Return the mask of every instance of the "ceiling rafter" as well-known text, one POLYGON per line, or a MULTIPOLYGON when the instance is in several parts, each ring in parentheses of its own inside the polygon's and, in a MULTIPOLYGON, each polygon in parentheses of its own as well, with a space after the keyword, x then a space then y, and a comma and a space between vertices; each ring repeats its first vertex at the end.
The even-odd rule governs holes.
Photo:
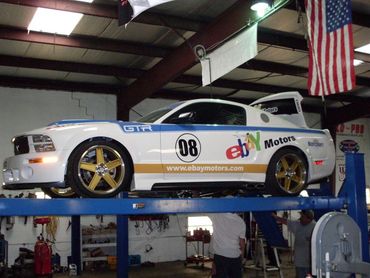
MULTIPOLYGON (((77 12, 92 16, 112 18, 117 18, 117 6, 115 5, 91 3, 87 3, 75 1, 65 0, 52 1, 48 0, 0 0, 0 2, 10 4, 27 6, 36 8, 39 7, 62 10, 64 11, 77 12)), ((163 20, 159 17, 165 17, 166 23, 173 28, 175 28, 197 32, 207 23, 204 22, 177 17, 169 15, 163 15, 151 12, 147 12, 134 19, 135 22, 156 25, 163 25, 163 20)), ((368 19, 369 15, 367 14, 356 11, 352 11, 352 20, 354 24, 370 28, 370 22, 368 19)), ((296 6, 295 1, 286 5, 284 8, 292 10, 296 10, 296 6)), ((303 1, 299 0, 300 4, 304 11, 303 1)))
POLYGON ((116 95, 123 90, 121 86, 95 83, 77 82, 72 82, 59 80, 41 79, 25 77, 0 76, 0 86, 6 87, 42 89, 64 91, 84 92, 97 93, 114 94, 116 95))
POLYGON ((369 116, 370 114, 370 104, 365 102, 360 103, 352 104, 351 104, 335 109, 332 113, 328 113, 328 115, 326 119, 326 122, 331 126, 335 126, 341 123, 354 120, 363 117, 369 116))
MULTIPOLYGON (((367 14, 352 10, 352 20, 353 24, 359 25, 361 26, 370 28, 370 26, 369 15, 367 14)), ((295 10, 296 12, 297 8, 296 5, 296 1, 288 3, 285 7, 286 9, 295 10)), ((302 10, 302 12, 305 12, 305 8, 304 1, 302 0, 298 0, 298 4, 299 4, 302 10)))
MULTIPOLYGON (((67 62, 30 58, 19 57, 7 55, 0 55, 0 65, 14 67, 37 68, 41 69, 92 74, 123 77, 126 78, 132 78, 137 79, 148 71, 138 69, 131 69, 122 67, 91 64, 71 62, 67 62)), ((265 92, 278 92, 290 90, 295 90, 300 91, 303 95, 307 95, 307 90, 306 90, 284 86, 278 86, 233 80, 219 79, 213 83, 213 86, 223 88, 242 90, 247 90, 265 92)), ((201 86, 202 82, 202 78, 200 76, 188 75, 181 75, 173 80, 175 82, 201 86)))
MULTIPOLYGON (((0 25, 0 39, 21 41, 25 42, 45 44, 79 48, 84 48, 121 53, 148 56, 149 57, 165 57, 173 48, 158 47, 147 44, 123 41, 123 40, 100 38, 90 36, 76 35, 65 36, 38 32, 32 32, 28 33, 28 29, 9 26, 0 25)), ((303 36, 261 27, 258 30, 258 42, 264 44, 281 47, 304 51, 307 51, 307 43, 303 36)), ((355 53, 355 57, 361 60, 370 62, 370 55, 365 54, 355 53)))
POLYGON ((169 49, 153 46, 148 44, 128 42, 121 40, 91 37, 93 36, 75 35, 66 36, 30 31, 29 33, 27 29, 8 26, 0 25, 0 39, 13 40, 27 42, 62 46, 69 47, 83 48, 131 54, 155 57, 165 57, 169 49))
MULTIPOLYGON (((145 70, 113 66, 83 63, 60 61, 34 58, 20 57, 8 55, 0 55, 0 65, 4 66, 51 70, 71 72, 111 76, 136 79, 146 72, 145 70)), ((229 80, 221 78, 212 84, 216 87, 243 90, 259 91, 264 92, 278 92, 290 90, 296 90, 306 97, 310 97, 306 90, 283 86, 275 86, 257 83, 229 80)), ((304 73, 307 73, 307 68, 260 60, 252 60, 241 66, 241 68, 263 71, 270 71, 288 75, 300 76, 304 73)), ((184 74, 172 80, 175 82, 200 86, 202 82, 201 77, 192 75, 184 75, 184 74)), ((363 99, 349 95, 340 95, 340 101, 359 102, 363 102, 363 99)), ((357 77, 357 81, 359 85, 370 86, 370 79, 357 77)))
MULTIPOLYGON (((37 7, 40 6, 49 6, 49 8, 57 8, 54 6, 58 6, 58 9, 82 12, 89 15, 116 18, 117 10, 115 5, 90 4, 72 1, 61 0, 57 1, 35 0, 15 0, 1 1, 0 2, 37 7)), ((259 32, 259 37, 262 37, 262 43, 274 45, 306 51, 307 49, 306 43, 303 36, 291 36, 290 33, 281 32, 267 29, 261 29, 259 32), (289 40, 294 41, 296 45, 292 46, 292 43, 286 44, 289 40)), ((102 41, 93 37, 81 36, 73 36, 73 40, 67 42, 67 46, 75 47, 92 48, 81 46, 90 42, 100 47, 101 42, 107 43, 104 47, 111 50, 101 49, 108 51, 115 51, 114 46, 120 49, 123 47, 126 42, 120 45, 114 43, 122 43, 122 41, 112 40, 102 41), (110 43, 112 43, 113 47, 110 49, 110 43), (91 37, 92 41, 88 41, 91 37), (69 42, 73 45, 68 45, 69 42), (85 38, 87 41, 83 42, 85 38)), ((203 27, 205 22, 200 22, 174 17, 166 16, 165 17, 165 25, 174 28, 196 31, 203 27)), ((162 15, 151 13, 145 13, 135 19, 136 22, 163 26, 164 22, 162 15)), ((138 55, 145 55, 153 57, 165 57, 167 53, 165 53, 161 56, 154 56, 159 54, 153 54, 152 47, 150 46, 151 49, 144 50, 139 48, 139 50, 149 54, 136 54, 138 55)), ((127 51, 133 51, 135 55, 139 45, 127 42, 127 50, 122 51, 127 54, 127 51)), ((366 19, 367 24, 369 24, 366 15, 359 13, 360 16, 353 15, 353 23, 360 25, 356 20, 361 17, 366 19)), ((357 77, 358 82, 364 82, 368 85, 369 79, 367 78, 357 77)), ((56 44, 54 39, 59 36, 50 35, 54 40, 51 44, 56 44)), ((286 68, 281 71, 288 71, 293 70, 293 68, 286 68)), ((63 46, 64 41, 61 37, 60 42, 63 46)), ((363 60, 369 61, 367 55, 363 60)), ((47 44, 48 39, 44 38, 47 44)), ((162 50, 168 51, 168 49, 160 49, 162 50)), ((248 68, 247 64, 245 67, 248 68)))
MULTIPOLYGON (((79 13, 92 16, 103 17, 117 19, 118 15, 118 9, 116 5, 87 3, 77 1, 63 0, 52 1, 48 0, 0 0, 0 3, 5 3, 26 6, 35 8, 39 7, 79 13)), ((191 20, 175 16, 167 15, 163 15, 151 12, 146 12, 135 18, 134 22, 162 26, 166 25, 173 28, 197 32, 206 23, 199 21, 191 20)))

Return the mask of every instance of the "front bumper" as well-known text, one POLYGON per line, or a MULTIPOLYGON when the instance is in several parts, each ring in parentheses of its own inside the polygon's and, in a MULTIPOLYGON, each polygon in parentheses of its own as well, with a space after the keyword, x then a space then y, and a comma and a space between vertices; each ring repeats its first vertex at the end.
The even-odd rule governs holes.
POLYGON ((18 189, 26 189, 38 187, 51 187, 47 184, 64 184, 64 180, 66 164, 62 158, 63 154, 56 152, 51 152, 49 153, 31 153, 13 156, 4 160, 2 173, 3 177, 3 182, 4 188, 18 189), (41 162, 34 162, 39 160, 41 162))

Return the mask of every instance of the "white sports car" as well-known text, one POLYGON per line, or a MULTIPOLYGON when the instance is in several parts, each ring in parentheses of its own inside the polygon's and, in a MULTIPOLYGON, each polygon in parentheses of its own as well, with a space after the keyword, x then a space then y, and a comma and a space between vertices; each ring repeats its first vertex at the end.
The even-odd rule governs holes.
POLYGON ((255 102, 250 106, 228 101, 209 99, 199 99, 177 103, 153 112, 136 122, 83 120, 66 120, 53 123, 46 127, 13 137, 15 155, 6 159, 3 165, 4 189, 24 189, 40 187, 48 194, 54 197, 65 197, 76 195, 87 197, 111 197, 123 191, 176 190, 190 190, 255 187, 274 195, 297 195, 310 183, 328 176, 332 173, 335 163, 335 153, 333 141, 328 130, 309 129, 304 120, 300 102, 303 98, 296 92, 288 92, 266 97, 255 102))

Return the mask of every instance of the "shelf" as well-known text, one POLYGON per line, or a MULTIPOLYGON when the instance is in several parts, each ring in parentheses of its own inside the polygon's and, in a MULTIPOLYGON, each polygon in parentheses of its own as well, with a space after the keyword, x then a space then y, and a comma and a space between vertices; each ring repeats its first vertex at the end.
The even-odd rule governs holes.
POLYGON ((83 262, 87 262, 102 261, 106 261, 108 260, 108 256, 100 256, 98 257, 83 257, 82 260, 83 262))
POLYGON ((86 244, 82 244, 82 248, 90 248, 105 247, 116 247, 116 242, 111 242, 109 243, 102 243, 86 244))
POLYGON ((98 233, 96 234, 82 234, 82 237, 85 238, 109 238, 118 236, 115 234, 117 233, 108 233, 106 234, 102 233, 98 233))

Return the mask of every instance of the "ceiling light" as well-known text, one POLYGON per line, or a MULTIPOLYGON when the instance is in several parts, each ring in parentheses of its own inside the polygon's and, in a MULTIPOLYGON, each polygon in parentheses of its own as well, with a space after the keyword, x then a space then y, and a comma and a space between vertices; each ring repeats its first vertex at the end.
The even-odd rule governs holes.
POLYGON ((257 15, 260 17, 262 17, 271 6, 271 0, 254 0, 256 1, 252 1, 251 9, 257 12, 257 15))
POLYGON ((78 0, 76 1, 85 2, 92 3, 94 0, 78 0))
POLYGON ((28 31, 35 31, 51 33, 56 34, 69 35, 74 29, 84 14, 71 12, 55 10, 53 9, 37 8, 36 12, 33 17, 28 27, 28 31))
POLYGON ((368 44, 363 46, 355 49, 355 51, 360 52, 367 54, 370 54, 370 43, 368 44))
POLYGON ((364 61, 356 59, 355 60, 354 58, 353 63, 354 66, 358 66, 364 63, 364 61))

